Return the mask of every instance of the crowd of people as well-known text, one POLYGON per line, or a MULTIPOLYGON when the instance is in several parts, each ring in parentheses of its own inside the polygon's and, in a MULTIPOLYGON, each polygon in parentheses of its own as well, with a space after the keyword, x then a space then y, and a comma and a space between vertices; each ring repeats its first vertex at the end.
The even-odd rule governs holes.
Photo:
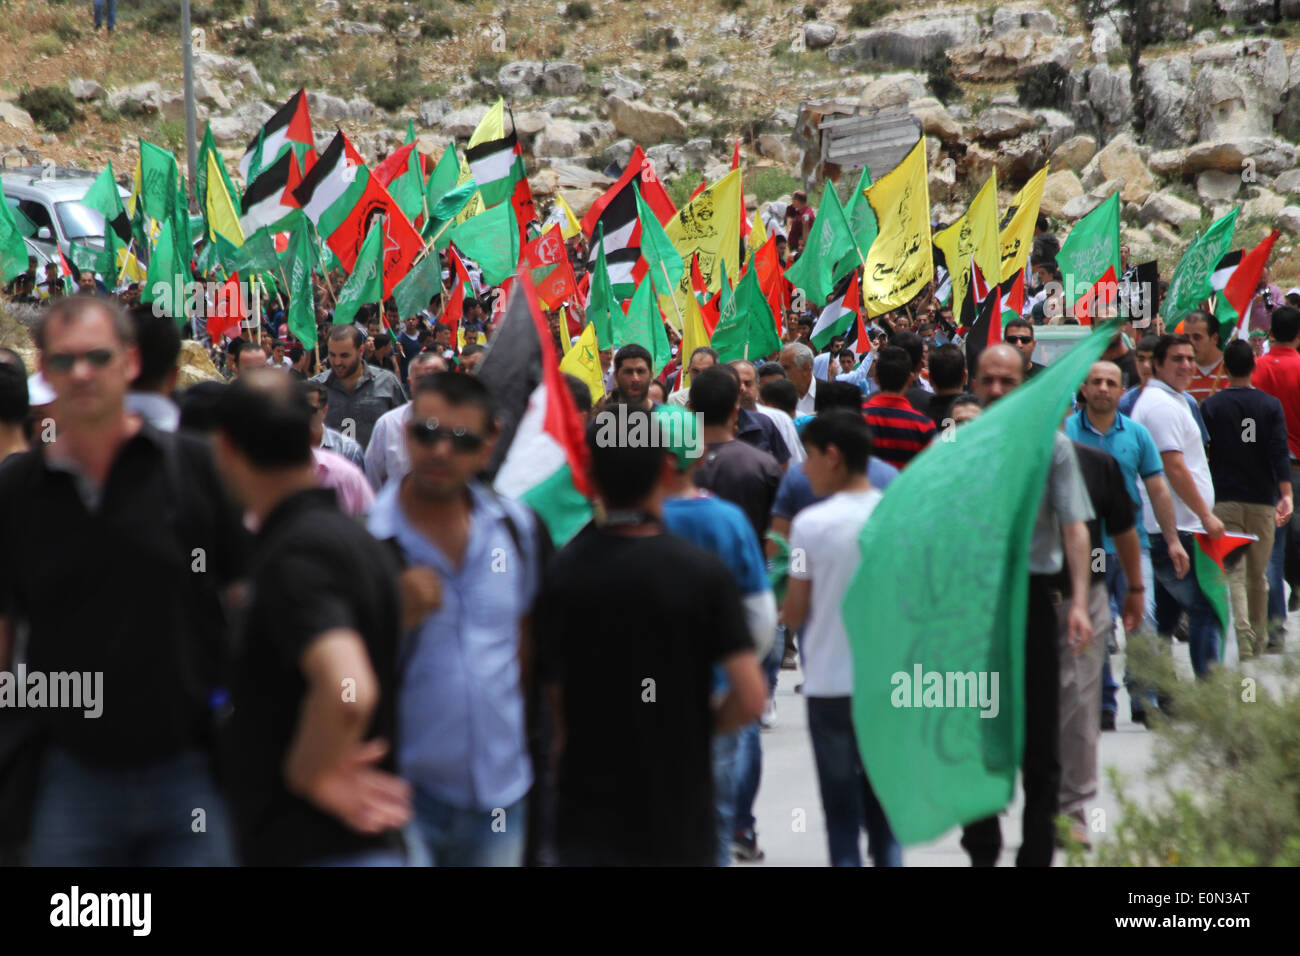
MULTIPOLYGON (((209 339, 202 315, 180 324, 140 303, 137 286, 110 293, 87 272, 66 296, 56 274, 19 276, 9 297, 36 306, 37 369, 7 349, 0 359, 0 671, 103 674, 107 700, 98 720, 74 710, 0 711, 0 740, 31 740, 20 812, 0 827, 5 859, 35 865, 515 865, 722 864, 763 859, 754 807, 762 779, 763 731, 778 725, 775 691, 780 669, 799 669, 832 865, 861 865, 861 831, 876 865, 901 865, 902 854, 862 764, 851 715, 854 676, 841 607, 859 561, 858 536, 892 481, 928 447, 1037 375, 1035 328, 1062 318, 1049 302, 1054 239, 1042 228, 1023 317, 1004 322, 1001 341, 973 354, 935 282, 913 304, 872 321, 865 341, 812 346, 813 310, 787 310, 780 351, 758 360, 722 362, 707 345, 682 355, 680 335, 667 326, 675 357, 660 371, 642 344, 600 350, 603 393, 566 378, 587 430, 597 517, 558 551, 535 512, 493 491, 488 473, 500 435, 496 398, 476 373, 497 331, 501 293, 476 282, 454 326, 445 323, 445 294, 405 319, 390 300, 336 326, 329 305, 340 276, 315 276, 319 348, 294 340, 282 296, 264 292, 240 334, 209 339), (613 445, 595 439, 599 417, 614 411, 676 441, 613 445), (207 347, 223 379, 176 390, 183 336, 207 347)), ((1260 336, 1224 347, 1214 312, 1192 310, 1173 328, 1127 322, 1089 372, 1059 433, 1033 534, 1026 633, 1023 866, 1051 863, 1058 811, 1086 842, 1085 809, 1096 796, 1099 735, 1116 727, 1117 685, 1109 666, 1116 629, 1187 641, 1197 677, 1219 660, 1221 626, 1192 560, 1196 534, 1254 536, 1226 564, 1240 658, 1282 650, 1288 611, 1283 583, 1300 584, 1300 537, 1293 523, 1293 471, 1300 466, 1300 309, 1266 283, 1260 336)), ((993 865, 1002 850, 998 819, 967 824, 962 843, 975 865, 993 865)), ((1126 672, 1132 721, 1145 724, 1170 703, 1126 672)), ((557 354, 585 321, 577 301, 547 315, 557 354)), ((783 220, 795 256, 816 215, 797 194, 783 220)), ((588 257, 579 239, 569 249, 578 273, 588 257)))

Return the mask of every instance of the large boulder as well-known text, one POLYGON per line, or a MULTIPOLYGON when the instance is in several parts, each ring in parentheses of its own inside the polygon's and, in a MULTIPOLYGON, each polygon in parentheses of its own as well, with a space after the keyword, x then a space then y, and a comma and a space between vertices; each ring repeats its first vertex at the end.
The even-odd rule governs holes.
POLYGON ((337 122, 351 119, 351 113, 348 103, 341 98, 322 91, 309 91, 307 95, 309 111, 314 119, 329 122, 337 122))
POLYGON ((757 149, 762 156, 773 159, 780 165, 793 168, 798 167, 802 159, 803 151, 788 135, 769 133, 760 133, 756 140, 757 149))
POLYGON ((1040 208, 1043 213, 1054 218, 1060 218, 1064 216, 1065 207, 1071 200, 1084 195, 1084 190, 1079 178, 1074 171, 1067 169, 1049 173, 1045 180, 1040 208))
POLYGON ((595 202, 603 194, 604 190, 597 188, 578 188, 570 190, 565 189, 564 196, 575 216, 582 218, 591 209, 595 202))
POLYGON ((686 123, 674 112, 654 107, 646 103, 629 101, 613 95, 606 100, 608 117, 620 135, 629 137, 640 143, 659 143, 666 140, 683 140, 687 132, 686 123))
POLYGON ((195 97, 196 101, 219 110, 225 111, 231 109, 231 103, 218 82, 210 77, 196 77, 194 83, 195 97))
POLYGON ((1291 194, 1300 193, 1300 169, 1293 169, 1287 171, 1276 177, 1273 183, 1273 189, 1279 193, 1284 194, 1291 194))
POLYGON ((545 92, 555 95, 574 95, 585 91, 588 86, 582 65, 570 62, 552 62, 545 65, 542 71, 542 88, 545 92))
POLYGON ((1272 136, 1275 115, 1281 110, 1289 79, 1289 67, 1281 42, 1267 38, 1252 38, 1244 41, 1217 44, 1191 53, 1192 64, 1201 66, 1195 82, 1195 111, 1198 135, 1201 140, 1272 136))
POLYGON ((962 127, 941 102, 932 97, 923 97, 912 101, 908 104, 909 112, 921 122, 924 133, 929 137, 935 138, 945 144, 956 144, 962 137, 962 127))
POLYGON ((1017 108, 996 105, 985 110, 975 118, 975 127, 981 140, 995 142, 1012 138, 1036 128, 1039 124, 1032 114, 1017 108))
POLYGON ((1151 194, 1142 206, 1139 215, 1139 220, 1144 225, 1153 222, 1163 222, 1180 229, 1200 222, 1201 208, 1195 204, 1188 202, 1166 190, 1151 194))
POLYGON ((1087 135, 1075 135, 1058 146, 1051 154, 1050 161, 1053 169, 1060 170, 1067 169, 1077 171, 1082 170, 1097 152, 1097 142, 1094 136, 1087 135))
POLYGON ((110 108, 129 116, 158 115, 162 110, 163 95, 161 85, 154 80, 122 89, 115 89, 108 94, 107 103, 110 108))
POLYGON ((456 139, 463 139, 469 137, 482 119, 487 107, 478 105, 473 105, 451 111, 445 115, 442 121, 442 125, 444 132, 456 139))
POLYGON ((600 90, 601 95, 607 97, 616 96, 625 100, 640 98, 644 93, 645 85, 625 75, 615 68, 606 74, 602 74, 600 90))
POLYGON ((1249 188, 1254 195, 1243 204, 1241 215, 1244 220, 1256 219, 1270 221, 1274 219, 1286 205, 1286 200, 1271 190, 1258 186, 1249 188))
POLYGON ((954 75, 961 80, 976 82, 1007 82, 1017 77, 1031 63, 1045 62, 1063 56, 1062 44, 1058 37, 1046 36, 1034 30, 1019 29, 990 39, 956 48, 950 52, 954 75))
POLYGON ((830 46, 834 41, 837 35, 837 28, 835 24, 816 22, 805 23, 803 30, 804 45, 809 49, 820 49, 830 46))
POLYGON ((1184 53, 1157 58, 1144 64, 1142 73, 1145 137, 1148 144, 1158 149, 1174 148, 1194 142, 1197 137, 1191 74, 1191 58, 1184 53))
POLYGON ((433 99, 421 102, 417 110, 417 120, 420 125, 426 128, 436 128, 440 126, 448 110, 448 104, 446 100, 440 99, 433 99))
POLYGON ((1123 186, 1123 179, 1116 178, 1102 183, 1080 196, 1070 200, 1065 205, 1063 216, 1068 219, 1078 219, 1093 211, 1112 195, 1121 190, 1123 186))
POLYGON ((1049 151, 1053 151, 1060 145, 1074 137, 1077 127, 1076 123, 1064 113, 1058 110, 1042 108, 1033 111, 1033 115, 1039 124, 1040 135, 1042 139, 1044 148, 1049 151))
POLYGON ((997 173, 999 182, 1009 183, 1026 181, 1042 166, 1046 158, 1041 139, 1037 133, 1029 132, 1012 139, 999 142, 997 150, 997 173))
POLYGON ((1116 68, 1100 65, 1089 68, 1084 74, 1084 101, 1091 114, 1091 124, 1085 123, 1097 132, 1100 140, 1106 140, 1131 124, 1133 108, 1130 86, 1130 72, 1127 66, 1116 68))
POLYGON ((1120 196, 1124 202, 1143 203, 1156 187, 1155 179, 1147 169, 1132 137, 1126 132, 1111 140, 1085 167, 1082 174, 1082 181, 1085 187, 1091 189, 1105 181, 1118 178, 1125 182, 1120 196))
POLYGON ((977 41, 980 33, 979 23, 973 15, 963 14, 952 16, 923 16, 902 22, 855 32, 848 43, 831 49, 828 54, 830 61, 838 63, 850 63, 868 61, 883 62, 912 67, 921 66, 932 54, 953 49, 977 41))
POLYGON ((995 37, 1004 35, 1023 28, 1035 30, 1045 34, 1056 34, 1059 30, 1058 20, 1054 14, 1044 9, 1029 9, 1014 7, 1001 7, 994 10, 992 18, 992 32, 995 37))
POLYGON ((504 64, 497 72, 497 88, 504 97, 511 100, 530 98, 541 85, 543 65, 540 61, 523 60, 504 64))
POLYGON ((1285 207, 1277 214, 1276 221, 1279 228, 1292 235, 1300 235, 1300 206, 1291 205, 1285 207))
POLYGON ((100 99, 106 95, 104 89, 97 81, 73 77, 69 82, 69 90, 74 99, 81 101, 90 101, 100 99))
POLYGON ((1275 119, 1275 130, 1277 134, 1289 140, 1300 140, 1300 49, 1291 55, 1288 72, 1289 76, 1287 89, 1283 97, 1282 107, 1275 119))
POLYGON ((1239 173, 1232 173, 1215 170, 1205 170, 1196 176, 1197 196, 1204 202, 1208 204, 1231 201, 1237 196, 1243 184, 1239 173))
POLYGON ((895 73, 881 76, 867 83, 859 95, 859 102, 874 109, 908 104, 912 101, 926 96, 925 79, 923 75, 912 73, 895 73))
POLYGON ((581 139, 577 123, 563 119, 554 119, 537 135, 533 145, 533 151, 536 156, 557 157, 572 157, 581 149, 581 139))
POLYGON ((1164 177, 1176 176, 1189 177, 1208 169, 1216 169, 1241 175, 1277 175, 1295 167, 1297 159, 1297 147, 1280 139, 1265 137, 1252 137, 1238 140, 1204 142, 1188 147, 1161 151, 1151 155, 1148 165, 1154 174, 1164 177))

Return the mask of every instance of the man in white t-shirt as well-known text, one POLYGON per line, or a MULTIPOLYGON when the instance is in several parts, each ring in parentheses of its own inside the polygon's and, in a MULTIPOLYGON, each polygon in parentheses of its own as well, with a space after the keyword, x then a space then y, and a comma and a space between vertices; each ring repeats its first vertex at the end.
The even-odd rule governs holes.
POLYGON ((875 796, 861 760, 851 716, 852 660, 840 606, 860 561, 858 542, 861 529, 882 497, 870 484, 866 472, 872 444, 870 431, 858 411, 835 407, 821 413, 804 427, 803 440, 806 456, 803 469, 816 494, 826 499, 799 512, 791 526, 790 577, 784 607, 784 624, 793 631, 804 627, 801 645, 805 673, 803 687, 827 830, 831 866, 861 866, 859 839, 862 828, 868 832, 870 854, 876 866, 902 866, 902 851, 875 796))
MULTIPOLYGON (((1148 429, 1161 456, 1166 476, 1173 493, 1175 519, 1181 544, 1190 556, 1197 547, 1195 534, 1204 533, 1214 540, 1224 535, 1224 525, 1213 512, 1215 501, 1214 488, 1201 433, 1183 395, 1196 373, 1195 352, 1189 337, 1182 335, 1163 335, 1153 350, 1153 373, 1133 409, 1132 418, 1148 429)), ((1145 489, 1142 489, 1144 523, 1150 538, 1151 561, 1155 580, 1189 615, 1189 640, 1191 660, 1196 677, 1205 677, 1211 663, 1217 661, 1221 630, 1217 615, 1197 580, 1195 565, 1181 578, 1177 574, 1145 489)), ((1170 636, 1177 621, 1164 619, 1157 613, 1157 628, 1163 636, 1170 636)))

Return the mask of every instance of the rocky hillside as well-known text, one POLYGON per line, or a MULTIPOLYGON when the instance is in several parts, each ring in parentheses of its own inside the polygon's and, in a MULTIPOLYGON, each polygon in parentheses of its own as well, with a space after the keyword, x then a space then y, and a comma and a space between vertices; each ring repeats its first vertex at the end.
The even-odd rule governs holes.
MULTIPOLYGON (((874 108, 904 105, 929 133, 932 197, 940 219, 955 216, 993 168, 1006 199, 1047 158, 1053 163, 1043 207, 1066 224, 1118 190, 1124 201, 1126 235, 1139 259, 1158 254, 1167 274, 1186 239, 1233 203, 1244 204, 1238 243, 1255 241, 1272 222, 1300 233, 1300 171, 1295 170, 1300 126, 1300 0, 1281 0, 1282 22, 1272 23, 1274 0, 1144 0, 1131 24, 1128 2, 994 3, 705 0, 693 5, 623 0, 448 2, 431 0, 194 0, 198 111, 231 161, 277 105, 299 86, 308 88, 317 136, 323 143, 340 124, 371 159, 392 149, 413 119, 424 151, 437 154, 452 136, 463 140, 499 93, 511 104, 541 204, 560 188, 580 212, 607 182, 599 171, 641 142, 680 195, 725 168, 735 137, 742 140, 753 205, 787 194, 807 171, 796 127, 801 103, 836 99, 874 108), (1133 37, 1140 39, 1139 80, 1132 76, 1133 37)), ((184 131, 178 15, 175 0, 138 0, 120 5, 120 26, 111 38, 91 32, 90 5, 78 0, 6 0, 0 31, 0 147, 8 162, 45 160, 97 169, 109 158, 123 174, 134 164, 137 135, 181 149, 184 131)), ((1284 242, 1278 275, 1300 278, 1300 257, 1284 242)))

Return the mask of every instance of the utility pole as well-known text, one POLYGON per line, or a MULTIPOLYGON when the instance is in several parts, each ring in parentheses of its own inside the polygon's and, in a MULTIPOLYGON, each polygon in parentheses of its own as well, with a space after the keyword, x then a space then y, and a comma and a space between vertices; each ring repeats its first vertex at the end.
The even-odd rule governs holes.
POLYGON ((197 203, 197 198, 193 192, 196 179, 196 144, 197 140, 194 92, 194 81, 191 16, 191 0, 181 0, 181 17, 183 77, 185 112, 186 159, 188 175, 188 193, 192 202, 197 203))

